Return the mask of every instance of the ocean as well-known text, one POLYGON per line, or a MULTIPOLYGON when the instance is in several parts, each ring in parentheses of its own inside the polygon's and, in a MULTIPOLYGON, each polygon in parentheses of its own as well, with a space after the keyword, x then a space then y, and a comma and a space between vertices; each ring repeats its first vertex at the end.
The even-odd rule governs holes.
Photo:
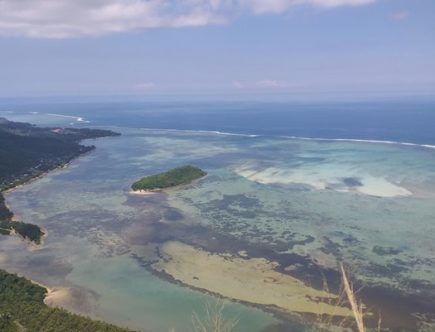
MULTIPOLYGON (((15 116, 21 114, 25 117, 32 113, 69 115, 73 117, 69 123, 76 124, 76 116, 94 125, 117 126, 136 128, 172 129, 219 131, 233 133, 267 135, 280 136, 278 135, 318 138, 336 138, 395 141, 422 144, 435 144, 435 102, 397 101, 346 103, 311 103, 259 102, 255 103, 245 102, 231 102, 219 101, 215 102, 157 101, 101 101, 96 100, 84 101, 80 99, 64 100, 28 99, 30 100, 0 100, 0 116, 7 116, 8 112, 13 112, 15 116)), ((33 121, 47 121, 38 116, 33 121)), ((62 118, 60 123, 67 123, 62 118)))
POLYGON ((86 126, 105 127, 121 132, 123 136, 83 142, 96 145, 96 150, 73 161, 67 169, 59 170, 6 194, 7 203, 21 220, 41 225, 48 233, 43 247, 29 250, 29 244, 14 237, 0 237, 0 267, 23 275, 55 289, 66 290, 69 295, 54 302, 71 310, 143 331, 164 332, 171 330, 187 332, 192 330, 192 313, 204 316, 205 303, 213 303, 220 295, 237 294, 236 301, 226 300, 225 317, 237 317, 236 332, 302 331, 304 321, 317 311, 326 310, 319 299, 330 294, 320 293, 323 276, 334 290, 340 277, 336 272, 340 262, 349 267, 356 282, 366 288, 360 295, 373 312, 381 311, 385 328, 416 330, 434 319, 435 295, 435 167, 435 104, 411 102, 300 104, 292 103, 121 101, 39 101, 3 101, 0 105, 0 115, 14 121, 26 121, 45 126, 86 126), (159 172, 184 164, 194 164, 209 172, 207 177, 189 186, 147 196, 130 194, 130 184, 142 176, 159 172), (297 291, 279 292, 281 311, 262 300, 273 298, 277 281, 271 270, 293 278, 287 281, 297 291), (205 264, 220 264, 223 273, 209 276, 205 264), (258 271, 245 270, 245 264, 262 266, 258 271), (296 306, 310 297, 319 300, 296 306), (284 305, 295 302, 295 313, 284 305), (252 291, 243 292, 251 284, 252 291))

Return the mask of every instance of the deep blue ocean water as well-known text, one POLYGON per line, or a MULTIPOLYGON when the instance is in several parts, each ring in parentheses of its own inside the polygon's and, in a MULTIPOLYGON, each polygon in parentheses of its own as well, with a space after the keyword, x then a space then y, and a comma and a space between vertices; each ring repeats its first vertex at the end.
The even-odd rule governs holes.
POLYGON ((125 101, 68 100, 0 100, 0 116, 6 117, 11 113, 27 113, 36 112, 50 114, 61 114, 81 117, 90 122, 85 124, 118 126, 140 128, 156 128, 221 131, 235 133, 269 135, 282 135, 318 138, 341 138, 396 141, 423 144, 435 144, 435 102, 425 101, 337 103, 318 103, 252 102, 227 102, 223 101, 209 102, 165 101, 125 101))

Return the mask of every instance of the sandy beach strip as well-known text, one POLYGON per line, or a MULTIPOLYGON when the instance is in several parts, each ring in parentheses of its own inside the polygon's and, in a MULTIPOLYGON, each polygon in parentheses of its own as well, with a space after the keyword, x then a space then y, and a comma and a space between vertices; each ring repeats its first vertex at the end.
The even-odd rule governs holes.
POLYGON ((66 307, 72 300, 72 296, 69 288, 65 287, 63 287, 49 288, 45 287, 47 290, 47 294, 44 300, 45 304, 51 307, 66 307))
POLYGON ((149 196, 153 195, 157 193, 157 191, 140 190, 130 190, 128 193, 132 195, 149 196))

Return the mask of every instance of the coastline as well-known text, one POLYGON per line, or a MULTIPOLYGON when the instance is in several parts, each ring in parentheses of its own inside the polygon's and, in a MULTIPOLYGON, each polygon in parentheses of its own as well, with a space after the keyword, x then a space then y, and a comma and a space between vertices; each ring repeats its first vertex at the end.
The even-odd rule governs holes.
POLYGON ((159 192, 161 192, 161 190, 157 191, 157 190, 150 191, 152 190, 147 191, 148 190, 131 190, 127 193, 131 195, 146 196, 150 196, 155 194, 159 192))
MULTIPOLYGON (((0 196, 12 192, 17 189, 30 184, 41 179, 45 176, 54 172, 63 170, 68 168, 74 160, 93 151, 94 148, 76 156, 62 164, 57 166, 50 170, 45 171, 23 181, 17 179, 20 183, 16 185, 0 191, 0 196)), ((53 308, 61 305, 62 300, 66 299, 64 291, 68 288, 52 288, 40 282, 34 280, 22 275, 25 278, 35 284, 47 290, 47 293, 44 299, 44 303, 53 308), (63 294, 54 294, 58 291, 63 289, 63 294)), ((14 230, 12 230, 9 236, 13 235, 17 237, 28 244, 27 250, 32 251, 42 250, 44 246, 44 241, 48 236, 48 231, 40 226, 37 225, 43 233, 39 244, 29 240, 19 234, 14 230)), ((15 222, 20 221, 15 217, 17 216, 10 207, 5 199, 4 205, 12 214, 11 221, 15 222)))
POLYGON ((72 162, 78 158, 86 155, 91 153, 95 148, 96 147, 91 147, 91 149, 89 150, 72 157, 72 158, 66 161, 60 165, 58 165, 51 169, 43 171, 33 176, 27 178, 21 179, 16 180, 17 184, 15 185, 8 186, 0 191, 0 194, 12 192, 14 190, 26 185, 33 183, 33 182, 43 178, 44 177, 49 174, 66 169, 70 166, 72 162))
MULTIPOLYGON (((75 156, 61 164, 49 170, 44 171, 39 173, 34 176, 24 179, 17 179, 18 184, 16 185, 10 186, 5 189, 0 190, 0 195, 2 195, 4 199, 4 205, 8 211, 12 214, 11 219, 10 217, 11 222, 24 222, 17 217, 17 216, 7 203, 6 198, 4 195, 12 192, 17 189, 30 184, 45 177, 46 176, 55 172, 67 169, 71 164, 74 160, 91 152, 96 148, 92 147, 90 150, 86 151, 75 156)), ((18 233, 14 230, 11 231, 9 236, 13 235, 19 237, 22 241, 26 241, 29 245, 28 250, 33 251, 40 250, 43 248, 45 240, 48 236, 48 231, 44 228, 38 225, 34 225, 37 226, 42 233, 39 244, 25 237, 18 233)))
MULTIPOLYGON (((72 292, 73 288, 67 285, 49 286, 44 283, 29 277, 23 273, 6 271, 8 270, 0 266, 0 271, 10 275, 25 279, 29 283, 36 285, 44 289, 45 293, 41 304, 46 306, 56 314, 62 315, 63 319, 84 324, 92 325, 107 328, 114 331, 132 331, 124 327, 119 327, 92 316, 87 312, 73 309, 76 305, 76 301, 72 292)), ((7 203, 4 194, 8 194, 18 189, 43 178, 48 175, 58 171, 62 171, 70 167, 73 162, 83 156, 95 150, 95 146, 87 146, 86 150, 73 155, 54 167, 39 172, 35 172, 32 176, 18 177, 13 181, 7 187, 0 190, 0 195, 4 200, 3 208, 12 214, 6 218, 12 223, 17 222, 23 223, 22 218, 18 220, 18 216, 7 203)), ((42 250, 44 249, 45 241, 49 234, 48 230, 36 224, 31 224, 38 228, 42 233, 38 243, 20 234, 13 228, 7 236, 19 237, 22 242, 26 242, 24 250, 31 252, 42 250)), ((76 142, 79 144, 86 139, 81 139, 76 142)), ((94 137, 94 139, 107 137, 106 136, 94 137)), ((32 301, 25 305, 33 306, 32 301)), ((39 303, 34 306, 41 305, 39 303)), ((20 326, 25 330, 24 326, 20 326)))

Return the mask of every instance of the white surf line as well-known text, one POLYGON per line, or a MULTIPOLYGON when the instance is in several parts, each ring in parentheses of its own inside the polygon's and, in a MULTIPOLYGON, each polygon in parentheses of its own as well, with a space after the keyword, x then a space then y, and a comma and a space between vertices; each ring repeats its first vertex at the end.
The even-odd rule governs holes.
POLYGON ((435 145, 413 143, 396 141, 382 140, 375 140, 343 138, 317 138, 293 136, 281 136, 279 137, 298 140, 317 141, 321 141, 344 142, 354 142, 361 143, 384 144, 399 145, 415 147, 420 147, 432 149, 435 149, 435 145))
POLYGON ((269 137, 273 138, 276 137, 290 139, 298 140, 321 141, 353 142, 363 143, 382 144, 402 145, 405 146, 420 147, 432 149, 435 149, 435 145, 413 143, 396 141, 382 140, 353 139, 351 138, 318 138, 314 137, 292 136, 279 135, 279 136, 268 135, 250 134, 245 134, 225 132, 220 131, 204 130, 173 129, 165 128, 141 128, 146 130, 182 132, 191 133, 201 133, 221 135, 227 136, 254 137, 269 137))
MULTIPOLYGON (((198 133, 219 135, 226 136, 235 136, 253 138, 260 137, 281 138, 297 140, 317 141, 346 142, 371 143, 374 144, 386 144, 407 146, 423 148, 430 149, 435 149, 435 145, 425 144, 421 144, 405 142, 384 140, 371 140, 363 139, 341 138, 319 138, 313 137, 293 136, 281 135, 273 136, 275 135, 252 134, 244 134, 210 130, 197 130, 185 129, 163 128, 143 128, 135 128, 138 129, 148 131, 165 131, 169 132, 192 133, 198 133)), ((49 115, 64 117, 73 118, 80 122, 90 123, 90 121, 87 121, 80 117, 70 116, 63 115, 50 113, 49 115)), ((122 126, 100 126, 102 127, 123 128, 122 126)))
POLYGON ((420 146, 427 148, 434 149, 435 149, 435 145, 430 145, 424 144, 420 146))
POLYGON ((84 120, 84 118, 76 116, 72 116, 60 114, 52 113, 47 113, 47 115, 60 117, 69 118, 75 119, 77 122, 90 123, 90 121, 84 120))
POLYGON ((217 131, 211 131, 214 133, 220 135, 232 136, 249 137, 253 138, 254 137, 259 137, 262 135, 250 134, 245 134, 233 133, 217 131))
POLYGON ((314 137, 292 136, 280 135, 276 136, 272 135, 248 134, 234 133, 218 131, 208 130, 194 130, 184 129, 162 128, 139 128, 148 131, 165 131, 174 132, 193 133, 216 134, 214 135, 233 136, 248 137, 252 138, 259 137, 281 138, 297 140, 317 141, 346 142, 368 143, 375 144, 386 144, 407 146, 423 148, 431 149, 435 149, 435 145, 425 144, 421 144, 405 142, 384 140, 371 140, 363 139, 341 138, 318 138, 314 137))
POLYGON ((197 130, 183 129, 163 128, 138 128, 140 129, 148 131, 162 131, 173 132, 188 133, 211 134, 227 136, 231 136, 248 137, 252 138, 257 137, 264 136, 262 135, 247 134, 235 133, 225 132, 209 130, 197 130))

